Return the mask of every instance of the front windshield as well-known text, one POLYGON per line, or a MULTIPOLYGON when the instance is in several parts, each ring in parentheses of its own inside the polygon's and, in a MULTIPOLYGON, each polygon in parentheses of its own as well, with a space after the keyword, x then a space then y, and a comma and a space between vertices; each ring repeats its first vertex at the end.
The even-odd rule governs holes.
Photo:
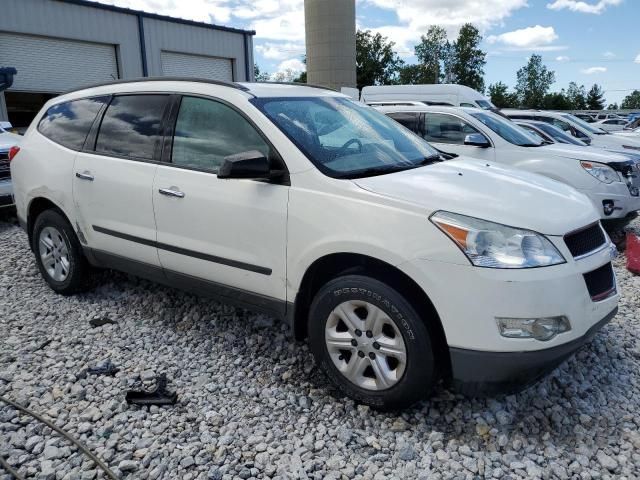
POLYGON ((580 146, 586 146, 587 144, 568 134, 553 125, 541 122, 537 127, 543 131, 548 135, 553 138, 556 142, 566 144, 570 144, 580 146))
POLYGON ((481 122, 505 140, 515 145, 529 147, 535 147, 543 145, 544 142, 539 138, 535 137, 526 130, 520 127, 513 122, 491 112, 481 111, 483 112, 473 112, 469 114, 481 122))
POLYGON ((562 116, 574 122, 588 132, 592 134, 598 135, 602 135, 607 133, 603 129, 595 128, 588 123, 575 116, 571 114, 563 114, 562 116))
POLYGON ((482 109, 489 110, 496 110, 497 108, 491 102, 484 100, 476 100, 476 102, 482 109))
POLYGON ((335 178, 356 178, 376 175, 415 168, 440 159, 438 152, 423 140, 398 123, 372 108, 347 98, 337 97, 279 97, 277 98, 257 98, 250 100, 324 173, 335 178))

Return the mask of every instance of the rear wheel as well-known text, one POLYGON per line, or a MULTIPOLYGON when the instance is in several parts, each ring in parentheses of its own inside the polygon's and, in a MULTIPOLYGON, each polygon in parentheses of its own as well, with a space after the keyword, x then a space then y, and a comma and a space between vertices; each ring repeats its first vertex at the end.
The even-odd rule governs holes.
POLYGON ((339 389, 353 399, 380 409, 394 409, 406 407, 417 401, 426 397, 434 382, 434 354, 428 329, 408 300, 389 286, 375 279, 358 275, 351 275, 333 279, 318 292, 310 308, 309 327, 310 345, 317 362, 339 389))
POLYGON ((39 215, 35 221, 32 239, 32 246, 40 272, 51 288, 58 293, 65 295, 76 293, 88 289, 91 271, 89 264, 83 254, 81 246, 70 224, 62 214, 55 210, 46 210, 39 215))

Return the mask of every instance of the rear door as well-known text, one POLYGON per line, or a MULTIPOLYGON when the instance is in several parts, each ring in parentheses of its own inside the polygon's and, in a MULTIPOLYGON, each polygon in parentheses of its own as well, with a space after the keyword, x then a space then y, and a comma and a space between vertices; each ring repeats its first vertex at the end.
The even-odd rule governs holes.
POLYGON ((157 227, 158 254, 166 275, 175 281, 190 284, 192 288, 209 286, 219 294, 241 298, 267 309, 275 304, 277 308, 283 308, 286 297, 286 238, 289 182, 277 183, 262 181, 217 178, 217 172, 226 156, 256 150, 271 158, 275 168, 284 168, 278 154, 248 118, 226 102, 206 97, 184 96, 177 110, 173 139, 165 145, 164 159, 168 161, 159 166, 153 187, 153 197, 157 227))
POLYGON ((93 137, 88 138, 86 148, 76 156, 73 183, 74 199, 78 220, 90 247, 95 250, 98 257, 107 255, 119 257, 154 266, 160 266, 155 244, 156 230, 153 208, 152 189, 161 147, 161 130, 170 95, 156 94, 128 94, 114 96, 105 110, 93 137))

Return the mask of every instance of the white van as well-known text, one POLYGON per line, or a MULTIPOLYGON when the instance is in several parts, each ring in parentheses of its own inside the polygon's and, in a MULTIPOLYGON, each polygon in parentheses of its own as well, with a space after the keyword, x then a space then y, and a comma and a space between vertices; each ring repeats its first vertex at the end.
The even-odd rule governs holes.
POLYGON ((480 108, 488 110, 498 110, 490 99, 473 89, 465 86, 452 84, 426 84, 422 85, 407 85, 373 86, 364 87, 361 96, 361 101, 373 106, 388 105, 400 101, 419 101, 427 105, 433 105, 467 107, 480 108))

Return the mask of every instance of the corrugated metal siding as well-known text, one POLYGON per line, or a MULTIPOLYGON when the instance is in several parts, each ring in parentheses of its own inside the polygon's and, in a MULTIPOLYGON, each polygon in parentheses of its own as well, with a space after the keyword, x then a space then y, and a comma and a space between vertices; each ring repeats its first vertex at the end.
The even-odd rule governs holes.
POLYGON ((203 78, 233 82, 233 74, 232 61, 229 59, 216 58, 204 56, 162 51, 161 56, 163 74, 170 76, 183 76, 203 78))
POLYGON ((204 56, 231 59, 235 60, 233 65, 234 71, 233 78, 238 81, 245 81, 245 58, 243 34, 202 28, 145 18, 144 27, 147 49, 149 75, 163 75, 162 52, 178 52, 204 56))
POLYGON ((0 32, 11 33, 19 33, 113 45, 117 46, 121 78, 133 78, 142 76, 140 48, 136 16, 49 0, 0 0, 0 32))
POLYGON ((9 89, 14 91, 61 92, 86 85, 118 79, 115 45, 108 45, 18 34, 0 33, 0 65, 9 65, 16 68, 20 74, 15 76, 13 86, 9 89))

